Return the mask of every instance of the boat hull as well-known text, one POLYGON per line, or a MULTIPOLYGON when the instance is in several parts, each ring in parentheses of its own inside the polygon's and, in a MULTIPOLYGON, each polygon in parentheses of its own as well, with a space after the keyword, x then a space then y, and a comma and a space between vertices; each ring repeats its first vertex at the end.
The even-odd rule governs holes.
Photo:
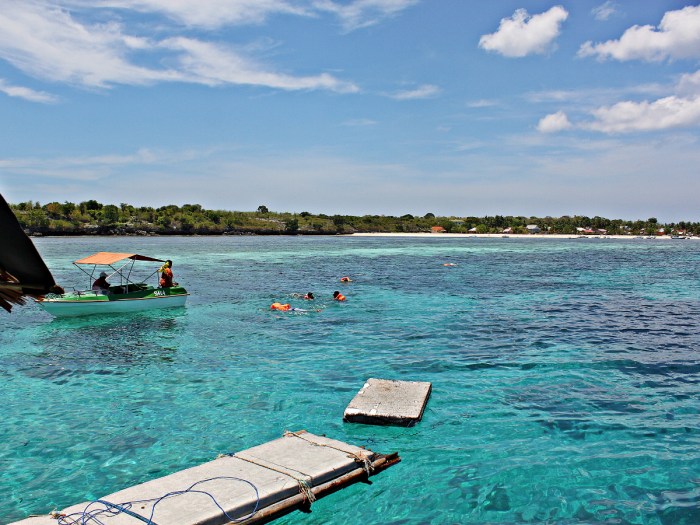
POLYGON ((87 292, 80 294, 68 294, 64 296, 50 297, 37 301, 45 311, 56 317, 71 317, 102 314, 116 314, 180 307, 185 305, 188 294, 183 287, 164 289, 159 288, 141 291, 134 294, 104 295, 87 292))

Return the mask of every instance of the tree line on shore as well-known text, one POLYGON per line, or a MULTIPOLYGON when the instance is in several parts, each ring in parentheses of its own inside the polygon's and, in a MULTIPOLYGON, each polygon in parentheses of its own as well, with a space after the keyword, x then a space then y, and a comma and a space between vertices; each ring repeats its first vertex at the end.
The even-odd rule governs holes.
POLYGON ((38 202, 29 201, 9 205, 28 234, 55 235, 173 235, 262 234, 310 234, 326 235, 362 232, 391 233, 408 233, 429 232, 435 227, 449 233, 501 233, 528 234, 527 225, 536 225, 542 234, 577 234, 583 231, 613 235, 655 235, 662 231, 667 234, 700 234, 700 222, 659 223, 656 218, 635 221, 581 216, 544 217, 504 216, 499 215, 480 217, 441 217, 429 212, 422 216, 407 214, 400 216, 368 215, 360 216, 315 214, 304 211, 299 213, 275 212, 262 205, 255 211, 206 210, 199 204, 170 205, 159 207, 138 207, 123 203, 119 205, 98 203, 95 199, 78 203, 66 202, 53 202, 42 205, 38 202))

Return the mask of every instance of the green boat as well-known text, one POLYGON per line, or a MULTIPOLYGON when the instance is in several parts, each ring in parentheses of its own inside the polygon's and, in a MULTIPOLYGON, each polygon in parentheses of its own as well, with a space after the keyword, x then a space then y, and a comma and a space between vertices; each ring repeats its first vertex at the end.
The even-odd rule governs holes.
POLYGON ((62 294, 48 294, 36 300, 47 312, 57 317, 69 317, 99 314, 113 314, 184 306, 189 294, 185 288, 176 283, 170 287, 148 285, 146 281, 155 275, 157 280, 158 269, 153 270, 151 274, 142 281, 134 281, 131 276, 136 261, 157 262, 161 263, 166 261, 143 255, 128 253, 99 252, 90 256, 73 262, 93 283, 99 270, 111 270, 111 272, 103 271, 99 274, 105 279, 119 280, 119 284, 101 288, 95 282, 93 289, 79 290, 62 294), (92 268, 87 271, 85 267, 92 268))

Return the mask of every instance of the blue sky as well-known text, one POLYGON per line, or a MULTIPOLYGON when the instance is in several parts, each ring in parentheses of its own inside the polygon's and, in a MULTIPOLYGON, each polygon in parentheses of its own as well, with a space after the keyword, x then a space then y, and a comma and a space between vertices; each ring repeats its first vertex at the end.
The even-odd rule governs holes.
POLYGON ((253 210, 263 204, 275 211, 354 214, 521 215, 597 215, 623 219, 700 220, 700 5, 686 1, 611 1, 351 0, 3 0, 0 12, 0 191, 8 201, 97 201, 155 206, 195 203, 214 209, 253 210))

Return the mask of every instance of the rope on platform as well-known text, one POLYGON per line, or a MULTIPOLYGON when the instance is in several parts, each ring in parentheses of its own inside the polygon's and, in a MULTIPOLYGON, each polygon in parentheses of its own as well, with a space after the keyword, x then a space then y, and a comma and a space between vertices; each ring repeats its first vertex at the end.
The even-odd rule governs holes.
MULTIPOLYGON (((234 453, 226 455, 229 456, 279 473, 289 477, 296 481, 299 487, 299 491, 310 504, 317 500, 311 489, 309 482, 312 478, 308 475, 300 471, 296 471, 308 478, 306 479, 294 476, 288 472, 278 469, 266 464, 262 464, 248 458, 240 456, 234 453)), ((288 469, 292 471, 296 469, 288 469)))
POLYGON ((52 517, 57 517, 59 525, 87 525, 92 524, 105 525, 100 516, 111 517, 124 513, 149 525, 158 525, 153 519, 157 505, 164 499, 190 493, 206 495, 231 523, 236 523, 247 520, 257 513, 260 503, 260 497, 257 487, 249 481, 241 478, 225 476, 220 476, 195 482, 185 490, 169 492, 161 497, 127 502, 117 504, 101 499, 90 502, 83 511, 73 513, 68 515, 52 513, 52 517), (256 502, 252 512, 243 517, 234 518, 227 513, 211 493, 201 490, 193 490, 198 484, 216 480, 233 480, 243 482, 251 486, 255 492, 256 502), (151 508, 150 517, 147 518, 130 510, 135 504, 141 504, 154 502, 151 508), (105 508, 88 509, 95 504, 102 504, 105 508))
POLYGON ((363 469, 369 477, 374 470, 374 466, 368 456, 365 456, 324 443, 319 443, 303 437, 303 431, 295 432, 285 430, 283 434, 284 437, 296 437, 316 446, 330 448, 346 454, 354 459, 357 463, 361 464, 363 469))

